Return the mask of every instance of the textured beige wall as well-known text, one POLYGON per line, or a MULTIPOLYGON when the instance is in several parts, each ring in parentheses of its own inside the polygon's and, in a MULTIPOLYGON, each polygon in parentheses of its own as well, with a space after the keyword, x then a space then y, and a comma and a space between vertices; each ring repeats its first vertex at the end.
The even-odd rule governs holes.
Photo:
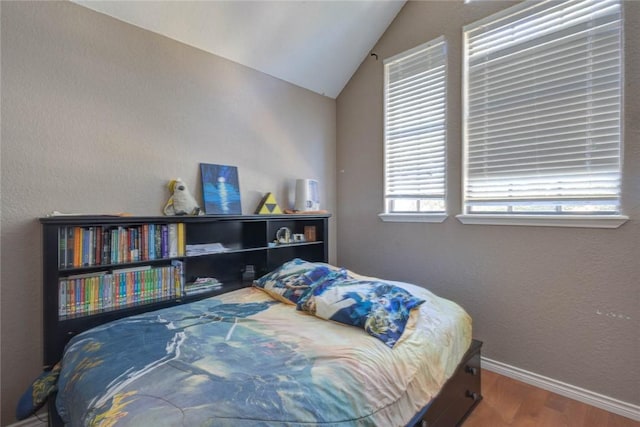
POLYGON ((477 1, 464 6, 462 1, 408 2, 373 50, 381 59, 366 59, 337 100, 338 146, 338 263, 358 272, 417 283, 458 302, 474 317, 474 336, 485 341, 484 354, 488 358, 634 404, 640 404, 640 257, 640 82, 637 75, 640 68, 640 2, 625 2, 626 52, 625 153, 623 179, 623 209, 631 220, 616 230, 502 226, 462 225, 454 216, 461 208, 461 26, 510 6, 513 2, 477 1), (376 216, 383 208, 382 200, 383 186, 382 113, 383 59, 443 35, 447 37, 449 58, 448 109, 448 163, 447 186, 450 217, 443 224, 417 224, 383 223, 376 216))
MULTIPOLYGON (((12 422, 16 400, 29 382, 41 369, 41 239, 38 218, 51 211, 105 213, 124 211, 140 215, 159 215, 168 195, 166 184, 170 178, 180 176, 200 194, 198 167, 199 162, 238 165, 244 213, 252 213, 264 192, 273 191, 281 205, 286 208, 289 184, 296 178, 307 177, 320 179, 323 207, 333 210, 335 193, 335 101, 206 53, 67 2, 1 2, 2 107, 1 194, 1 358, 2 426, 12 422)), ((329 252, 335 260, 335 244, 329 252)))

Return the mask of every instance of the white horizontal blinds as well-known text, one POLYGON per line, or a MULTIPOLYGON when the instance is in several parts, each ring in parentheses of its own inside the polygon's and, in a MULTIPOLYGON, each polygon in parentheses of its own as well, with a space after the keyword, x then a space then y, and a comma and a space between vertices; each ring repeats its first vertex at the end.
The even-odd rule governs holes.
POLYGON ((465 28, 465 86, 467 94, 465 108, 466 173, 465 204, 467 213, 490 212, 535 213, 619 213, 621 157, 621 16, 619 0, 586 0, 562 2, 526 2, 465 28))
POLYGON ((446 46, 444 37, 439 38, 396 56, 385 60, 385 196, 387 213, 402 212, 445 212, 445 144, 446 66, 446 46))

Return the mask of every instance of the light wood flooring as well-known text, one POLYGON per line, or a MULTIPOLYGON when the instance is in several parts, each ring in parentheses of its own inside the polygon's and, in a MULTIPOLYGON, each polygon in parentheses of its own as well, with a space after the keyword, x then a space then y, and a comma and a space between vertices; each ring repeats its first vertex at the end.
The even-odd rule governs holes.
POLYGON ((559 395, 483 369, 482 374, 482 388, 483 400, 464 423, 462 427, 503 427, 507 426, 528 427, 640 427, 640 422, 635 421, 559 395))

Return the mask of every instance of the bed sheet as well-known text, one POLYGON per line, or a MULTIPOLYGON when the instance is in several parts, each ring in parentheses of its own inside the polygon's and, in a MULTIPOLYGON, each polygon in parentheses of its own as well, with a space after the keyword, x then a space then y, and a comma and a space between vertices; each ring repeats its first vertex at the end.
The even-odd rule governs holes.
POLYGON ((246 288, 196 302, 147 313, 105 324, 74 337, 67 347, 63 360, 56 406, 66 424, 74 426, 96 425, 107 426, 288 426, 301 425, 344 426, 403 426, 430 401, 453 372, 471 341, 471 319, 461 307, 420 287, 393 281, 426 301, 413 311, 407 330, 393 349, 358 328, 316 318, 275 300, 259 289, 246 288))

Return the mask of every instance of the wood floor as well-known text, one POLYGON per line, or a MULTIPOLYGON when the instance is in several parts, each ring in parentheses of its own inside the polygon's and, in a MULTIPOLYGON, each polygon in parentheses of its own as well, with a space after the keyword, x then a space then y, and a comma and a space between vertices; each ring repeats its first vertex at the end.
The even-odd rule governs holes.
POLYGON ((464 423, 462 427, 502 427, 506 426, 529 427, 640 427, 640 423, 632 420, 588 405, 483 369, 482 374, 482 391, 483 399, 474 411, 464 423))

